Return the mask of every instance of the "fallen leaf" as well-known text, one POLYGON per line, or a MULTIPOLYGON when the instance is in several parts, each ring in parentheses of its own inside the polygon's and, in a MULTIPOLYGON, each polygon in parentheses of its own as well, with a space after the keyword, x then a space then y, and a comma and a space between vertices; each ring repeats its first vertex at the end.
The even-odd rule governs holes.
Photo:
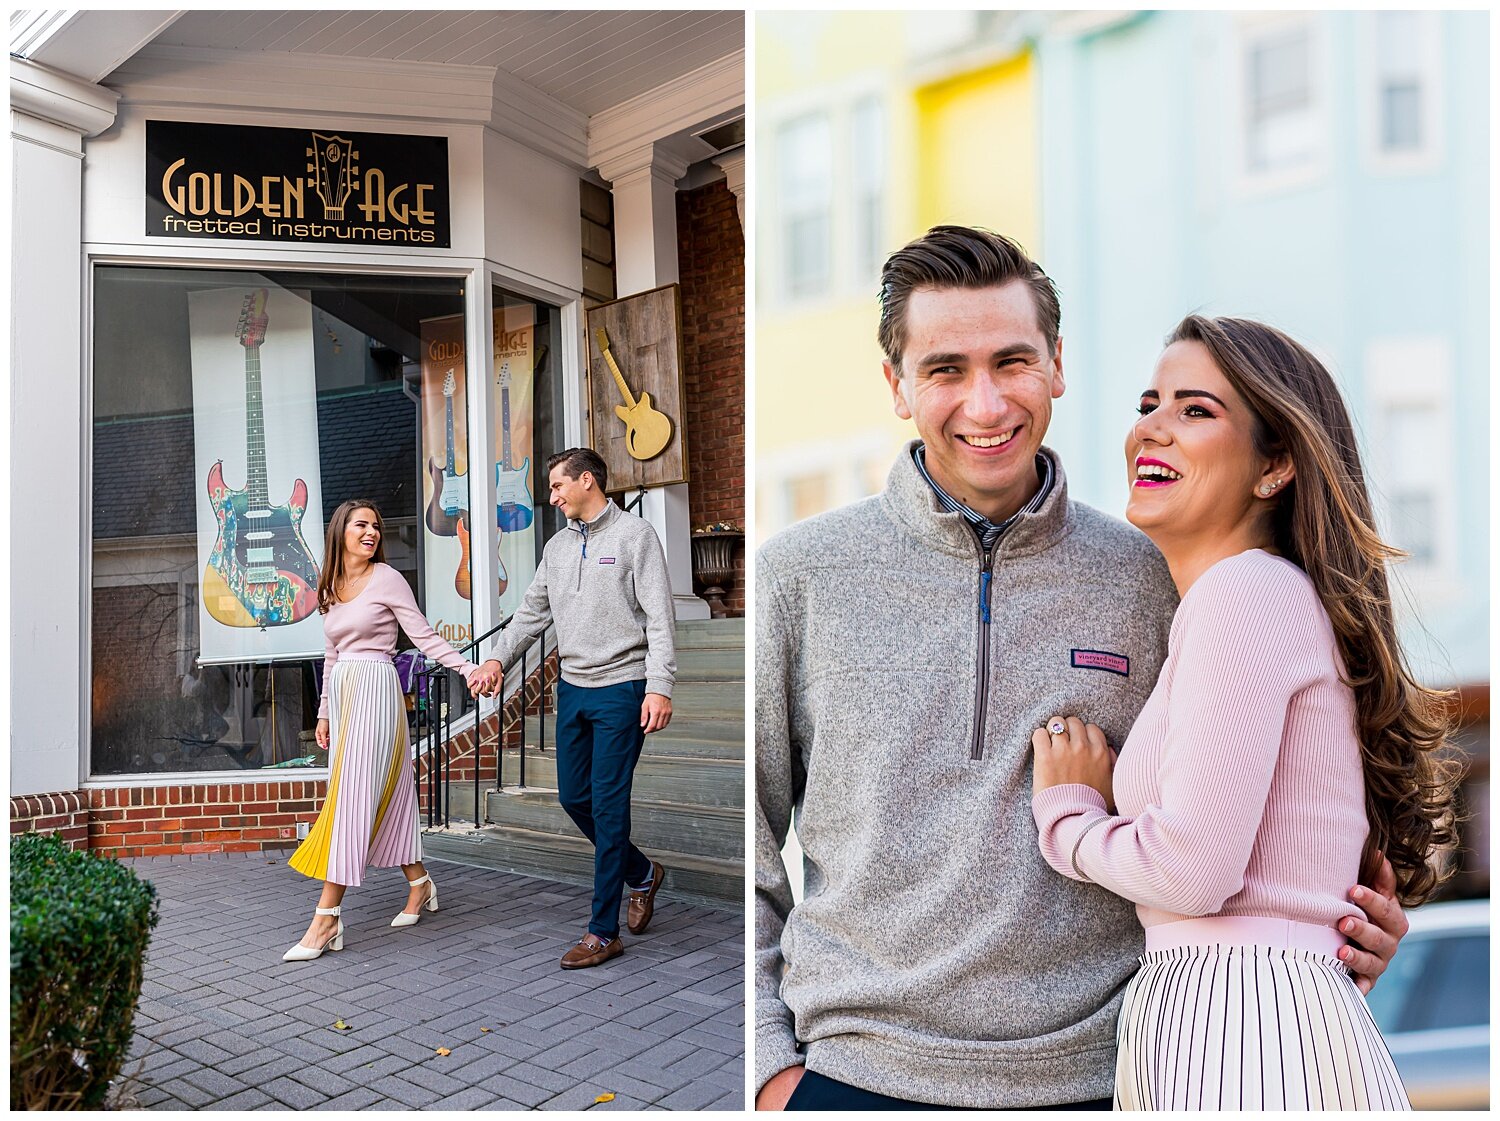
POLYGON ((332 1025, 335 1030, 346 1031, 352 1029, 352 1025, 347 1024, 343 1019, 340 1019, 332 1025))
POLYGON ((614 1100, 616 1095, 613 1093, 605 1093, 596 1097, 593 1104, 600 1104, 609 1102, 614 1100))
POLYGON ((445 1047, 440 1047, 435 1050, 436 1055, 447 1056, 451 1054, 451 1050, 445 1047))
POLYGON ((488 1033, 492 1030, 488 1027, 481 1027, 480 1030, 483 1033, 488 1033))

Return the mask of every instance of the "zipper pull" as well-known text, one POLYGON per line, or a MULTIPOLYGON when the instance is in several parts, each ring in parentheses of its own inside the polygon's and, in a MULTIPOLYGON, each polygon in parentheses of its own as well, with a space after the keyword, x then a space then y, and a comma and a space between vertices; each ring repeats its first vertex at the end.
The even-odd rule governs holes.
POLYGON ((992 574, 988 571, 984 571, 981 575, 981 618, 983 623, 987 624, 991 623, 989 593, 992 574))

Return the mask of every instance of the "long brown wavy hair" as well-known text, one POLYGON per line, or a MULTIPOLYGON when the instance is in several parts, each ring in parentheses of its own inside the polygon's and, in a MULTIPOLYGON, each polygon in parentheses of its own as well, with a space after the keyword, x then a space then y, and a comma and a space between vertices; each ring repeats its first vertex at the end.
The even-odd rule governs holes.
POLYGON ((338 601, 335 589, 345 576, 343 540, 345 531, 354 511, 362 508, 369 509, 375 516, 375 522, 381 533, 371 563, 385 562, 383 517, 374 503, 363 499, 350 499, 338 506, 328 523, 324 557, 317 584, 318 610, 323 615, 338 601))
POLYGON ((1398 899, 1407 906, 1424 902, 1446 876, 1428 858, 1457 844, 1453 796, 1458 764, 1440 755, 1452 731, 1451 694, 1422 686, 1411 673, 1397 639, 1386 565, 1407 554, 1383 541, 1377 533, 1354 430, 1342 397, 1327 370, 1306 348, 1276 329, 1252 320, 1187 316, 1166 342, 1194 341, 1206 346, 1221 371, 1256 415, 1254 442, 1259 455, 1290 454, 1295 477, 1268 505, 1276 550, 1308 573, 1330 618, 1356 705, 1369 832, 1361 868, 1361 883, 1371 884, 1381 851, 1389 858, 1396 877, 1398 899))

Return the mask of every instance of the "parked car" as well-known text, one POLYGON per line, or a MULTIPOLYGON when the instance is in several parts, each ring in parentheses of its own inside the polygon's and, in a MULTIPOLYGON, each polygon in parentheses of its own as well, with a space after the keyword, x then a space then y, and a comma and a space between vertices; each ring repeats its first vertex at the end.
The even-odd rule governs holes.
POLYGON ((1368 997, 1370 1009, 1385 1038, 1415 1109, 1488 1109, 1489 1098, 1489 899, 1435 903, 1407 912, 1411 927, 1390 967, 1368 997))

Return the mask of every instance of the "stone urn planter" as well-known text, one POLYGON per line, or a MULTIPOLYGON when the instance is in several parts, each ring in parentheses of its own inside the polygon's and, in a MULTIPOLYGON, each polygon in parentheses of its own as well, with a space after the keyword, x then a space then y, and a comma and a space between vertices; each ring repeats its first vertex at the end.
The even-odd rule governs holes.
POLYGON ((743 532, 724 523, 724 528, 712 526, 693 532, 691 538, 694 577, 702 584, 704 597, 709 604, 712 618, 722 618, 730 614, 723 601, 734 575, 734 554, 736 546, 745 539, 743 532))

